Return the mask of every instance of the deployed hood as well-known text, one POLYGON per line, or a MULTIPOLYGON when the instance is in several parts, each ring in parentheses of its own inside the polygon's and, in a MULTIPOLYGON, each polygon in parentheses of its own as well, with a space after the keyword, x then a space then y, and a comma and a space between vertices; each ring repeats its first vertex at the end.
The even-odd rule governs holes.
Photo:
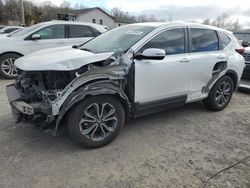
POLYGON ((66 71, 75 70, 80 68, 85 65, 92 63, 101 61, 105 60, 111 56, 112 56, 113 52, 105 53, 99 53, 97 54, 90 52, 78 49, 75 49, 70 46, 67 47, 53 48, 39 51, 23 57, 16 60, 15 62, 15 66, 20 69, 26 71, 47 71, 51 70, 58 71, 66 71))

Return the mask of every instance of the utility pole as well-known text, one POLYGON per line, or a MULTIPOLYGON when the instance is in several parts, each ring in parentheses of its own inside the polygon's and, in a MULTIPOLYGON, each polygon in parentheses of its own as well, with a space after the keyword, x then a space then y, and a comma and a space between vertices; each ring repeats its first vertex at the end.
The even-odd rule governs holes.
POLYGON ((21 23, 23 27, 25 25, 25 21, 24 8, 23 0, 20 0, 21 8, 21 20, 22 18, 21 23))

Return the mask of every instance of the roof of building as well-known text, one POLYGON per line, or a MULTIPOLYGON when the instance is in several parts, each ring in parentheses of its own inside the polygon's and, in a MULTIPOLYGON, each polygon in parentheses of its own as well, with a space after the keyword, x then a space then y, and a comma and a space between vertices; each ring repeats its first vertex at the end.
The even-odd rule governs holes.
POLYGON ((87 8, 79 10, 76 11, 76 15, 79 16, 79 15, 83 15, 94 10, 98 10, 102 12, 112 19, 116 22, 127 23, 134 23, 134 21, 130 19, 126 18, 121 18, 123 17, 119 18, 116 18, 112 16, 102 9, 98 7, 94 7, 92 8, 87 8))

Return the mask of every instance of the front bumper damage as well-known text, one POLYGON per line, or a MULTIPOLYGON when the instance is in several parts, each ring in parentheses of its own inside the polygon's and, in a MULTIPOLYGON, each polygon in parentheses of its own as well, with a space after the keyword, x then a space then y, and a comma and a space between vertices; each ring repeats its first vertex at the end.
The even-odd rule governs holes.
POLYGON ((13 116, 17 123, 21 122, 33 123, 37 123, 46 122, 46 124, 50 124, 53 120, 50 115, 52 110, 51 109, 51 105, 47 102, 46 101, 33 103, 29 103, 29 104, 24 101, 22 96, 20 92, 15 86, 15 84, 11 84, 11 85, 6 86, 6 92, 12 111, 13 116))

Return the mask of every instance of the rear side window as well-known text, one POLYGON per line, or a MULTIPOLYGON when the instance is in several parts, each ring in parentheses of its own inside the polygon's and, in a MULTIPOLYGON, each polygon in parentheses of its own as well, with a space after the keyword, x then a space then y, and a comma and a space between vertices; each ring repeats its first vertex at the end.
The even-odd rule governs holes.
POLYGON ((232 40, 228 37, 229 36, 223 33, 219 33, 219 34, 222 44, 223 50, 231 41, 232 40))
POLYGON ((210 51, 214 51, 219 50, 219 43, 217 35, 215 31, 213 30, 204 29, 192 28, 191 31, 192 48, 192 52, 199 52, 210 51))
POLYGON ((89 37, 93 37, 94 35, 93 33, 88 26, 78 25, 70 25, 69 28, 69 38, 78 38, 89 37))
POLYGON ((185 38, 184 29, 182 28, 178 28, 174 29, 171 29, 163 32, 158 35, 152 39, 147 43, 140 49, 140 53, 142 53, 145 49, 152 48, 158 48, 163 49, 165 50, 167 55, 180 54, 185 52, 185 38))

